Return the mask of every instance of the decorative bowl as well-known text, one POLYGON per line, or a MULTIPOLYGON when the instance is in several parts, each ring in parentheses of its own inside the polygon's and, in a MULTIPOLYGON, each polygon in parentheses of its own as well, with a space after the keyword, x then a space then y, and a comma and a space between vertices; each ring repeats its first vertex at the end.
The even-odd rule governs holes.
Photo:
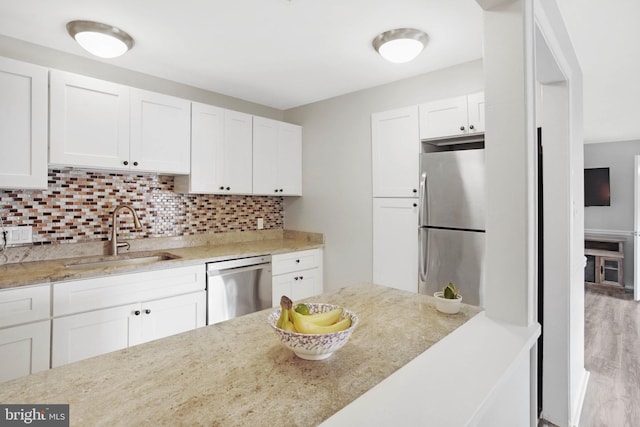
MULTIPOLYGON (((351 325, 347 330, 324 334, 305 334, 286 331, 277 327, 276 324, 282 310, 278 309, 269 315, 267 320, 269 324, 275 331, 283 345, 293 351, 298 357, 308 360, 322 360, 327 358, 346 344, 359 321, 357 315, 350 310, 344 309, 342 318, 347 317, 351 317, 351 325)), ((309 314, 325 312, 340 307, 335 305, 320 303, 305 303, 309 308, 309 314)))
POLYGON ((454 314, 458 313, 460 308, 460 304, 462 300, 462 295, 458 294, 457 299, 450 299, 444 298, 444 294, 443 291, 438 291, 433 294, 436 299, 436 306, 437 310, 443 313, 450 314, 454 314))

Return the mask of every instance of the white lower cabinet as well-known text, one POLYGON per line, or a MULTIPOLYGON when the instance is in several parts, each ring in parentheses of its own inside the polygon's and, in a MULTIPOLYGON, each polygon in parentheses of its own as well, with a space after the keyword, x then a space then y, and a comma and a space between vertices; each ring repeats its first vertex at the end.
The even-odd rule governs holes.
POLYGON ((53 284, 53 314, 51 362, 53 367, 95 356, 204 326, 206 322, 205 265, 169 269, 97 278, 71 282, 53 284))
POLYGON ((0 359, 2 362, 0 365, 0 382, 10 380, 48 369, 49 365, 50 343, 50 320, 37 322, 3 329, 0 329, 0 359))
POLYGON ((418 199, 406 198, 373 198, 373 281, 377 284, 414 292, 418 292, 418 199))
POLYGON ((272 257, 272 272, 273 276, 272 287, 272 303, 274 307, 279 306, 281 298, 284 294, 294 301, 317 295, 323 292, 323 254, 322 249, 314 249, 274 255, 272 257))
POLYGON ((0 382, 17 378, 48 369, 50 361, 50 318, 51 314, 50 301, 51 289, 49 285, 32 286, 0 290, 0 362, 0 382))

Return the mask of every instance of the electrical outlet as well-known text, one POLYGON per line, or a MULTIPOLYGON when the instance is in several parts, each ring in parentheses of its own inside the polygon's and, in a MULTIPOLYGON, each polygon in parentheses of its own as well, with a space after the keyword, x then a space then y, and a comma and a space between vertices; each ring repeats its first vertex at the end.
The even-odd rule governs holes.
POLYGON ((264 223, 263 218, 258 218, 257 221, 257 229, 260 230, 264 228, 264 223))
POLYGON ((12 246, 22 244, 29 244, 33 243, 32 228, 31 226, 20 226, 16 227, 4 227, 4 231, 6 232, 6 242, 7 246, 12 246))

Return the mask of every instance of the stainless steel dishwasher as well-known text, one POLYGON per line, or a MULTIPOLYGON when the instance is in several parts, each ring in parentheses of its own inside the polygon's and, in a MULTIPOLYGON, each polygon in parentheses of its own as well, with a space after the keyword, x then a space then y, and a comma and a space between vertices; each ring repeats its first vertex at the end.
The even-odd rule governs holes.
POLYGON ((264 309, 272 307, 272 280, 271 255, 264 255, 217 262, 207 263, 207 324, 213 324, 264 309))

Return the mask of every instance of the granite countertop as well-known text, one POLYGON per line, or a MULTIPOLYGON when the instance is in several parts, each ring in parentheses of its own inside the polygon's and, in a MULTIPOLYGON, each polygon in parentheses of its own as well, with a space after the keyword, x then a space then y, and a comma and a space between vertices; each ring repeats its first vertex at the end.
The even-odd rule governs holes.
POLYGON ((307 300, 341 305, 356 312, 361 320, 348 343, 325 361, 308 361, 299 358, 281 344, 266 322, 270 309, 148 343, 74 363, 4 383, 0 391, 0 403, 69 403, 71 425, 211 425, 222 426, 279 425, 315 426, 340 410, 425 351, 480 312, 480 308, 463 304, 459 314, 445 315, 436 311, 433 297, 370 284, 359 284, 323 294, 307 300))
MULTIPOLYGON (((66 244, 63 255, 55 259, 29 260, 25 262, 14 262, 0 265, 0 290, 24 286, 90 278, 114 274, 120 274, 201 264, 209 262, 248 256, 283 253, 323 247, 323 238, 321 234, 290 231, 263 234, 255 233, 233 233, 214 240, 210 238, 160 239, 142 239, 138 242, 132 242, 132 251, 121 251, 121 254, 134 255, 154 254, 160 252, 175 256, 176 258, 146 264, 88 268, 69 268, 64 265, 84 259, 96 257, 95 253, 88 257, 79 249, 74 252, 74 244, 66 244)), ((56 252, 57 247, 50 252, 56 252)))

